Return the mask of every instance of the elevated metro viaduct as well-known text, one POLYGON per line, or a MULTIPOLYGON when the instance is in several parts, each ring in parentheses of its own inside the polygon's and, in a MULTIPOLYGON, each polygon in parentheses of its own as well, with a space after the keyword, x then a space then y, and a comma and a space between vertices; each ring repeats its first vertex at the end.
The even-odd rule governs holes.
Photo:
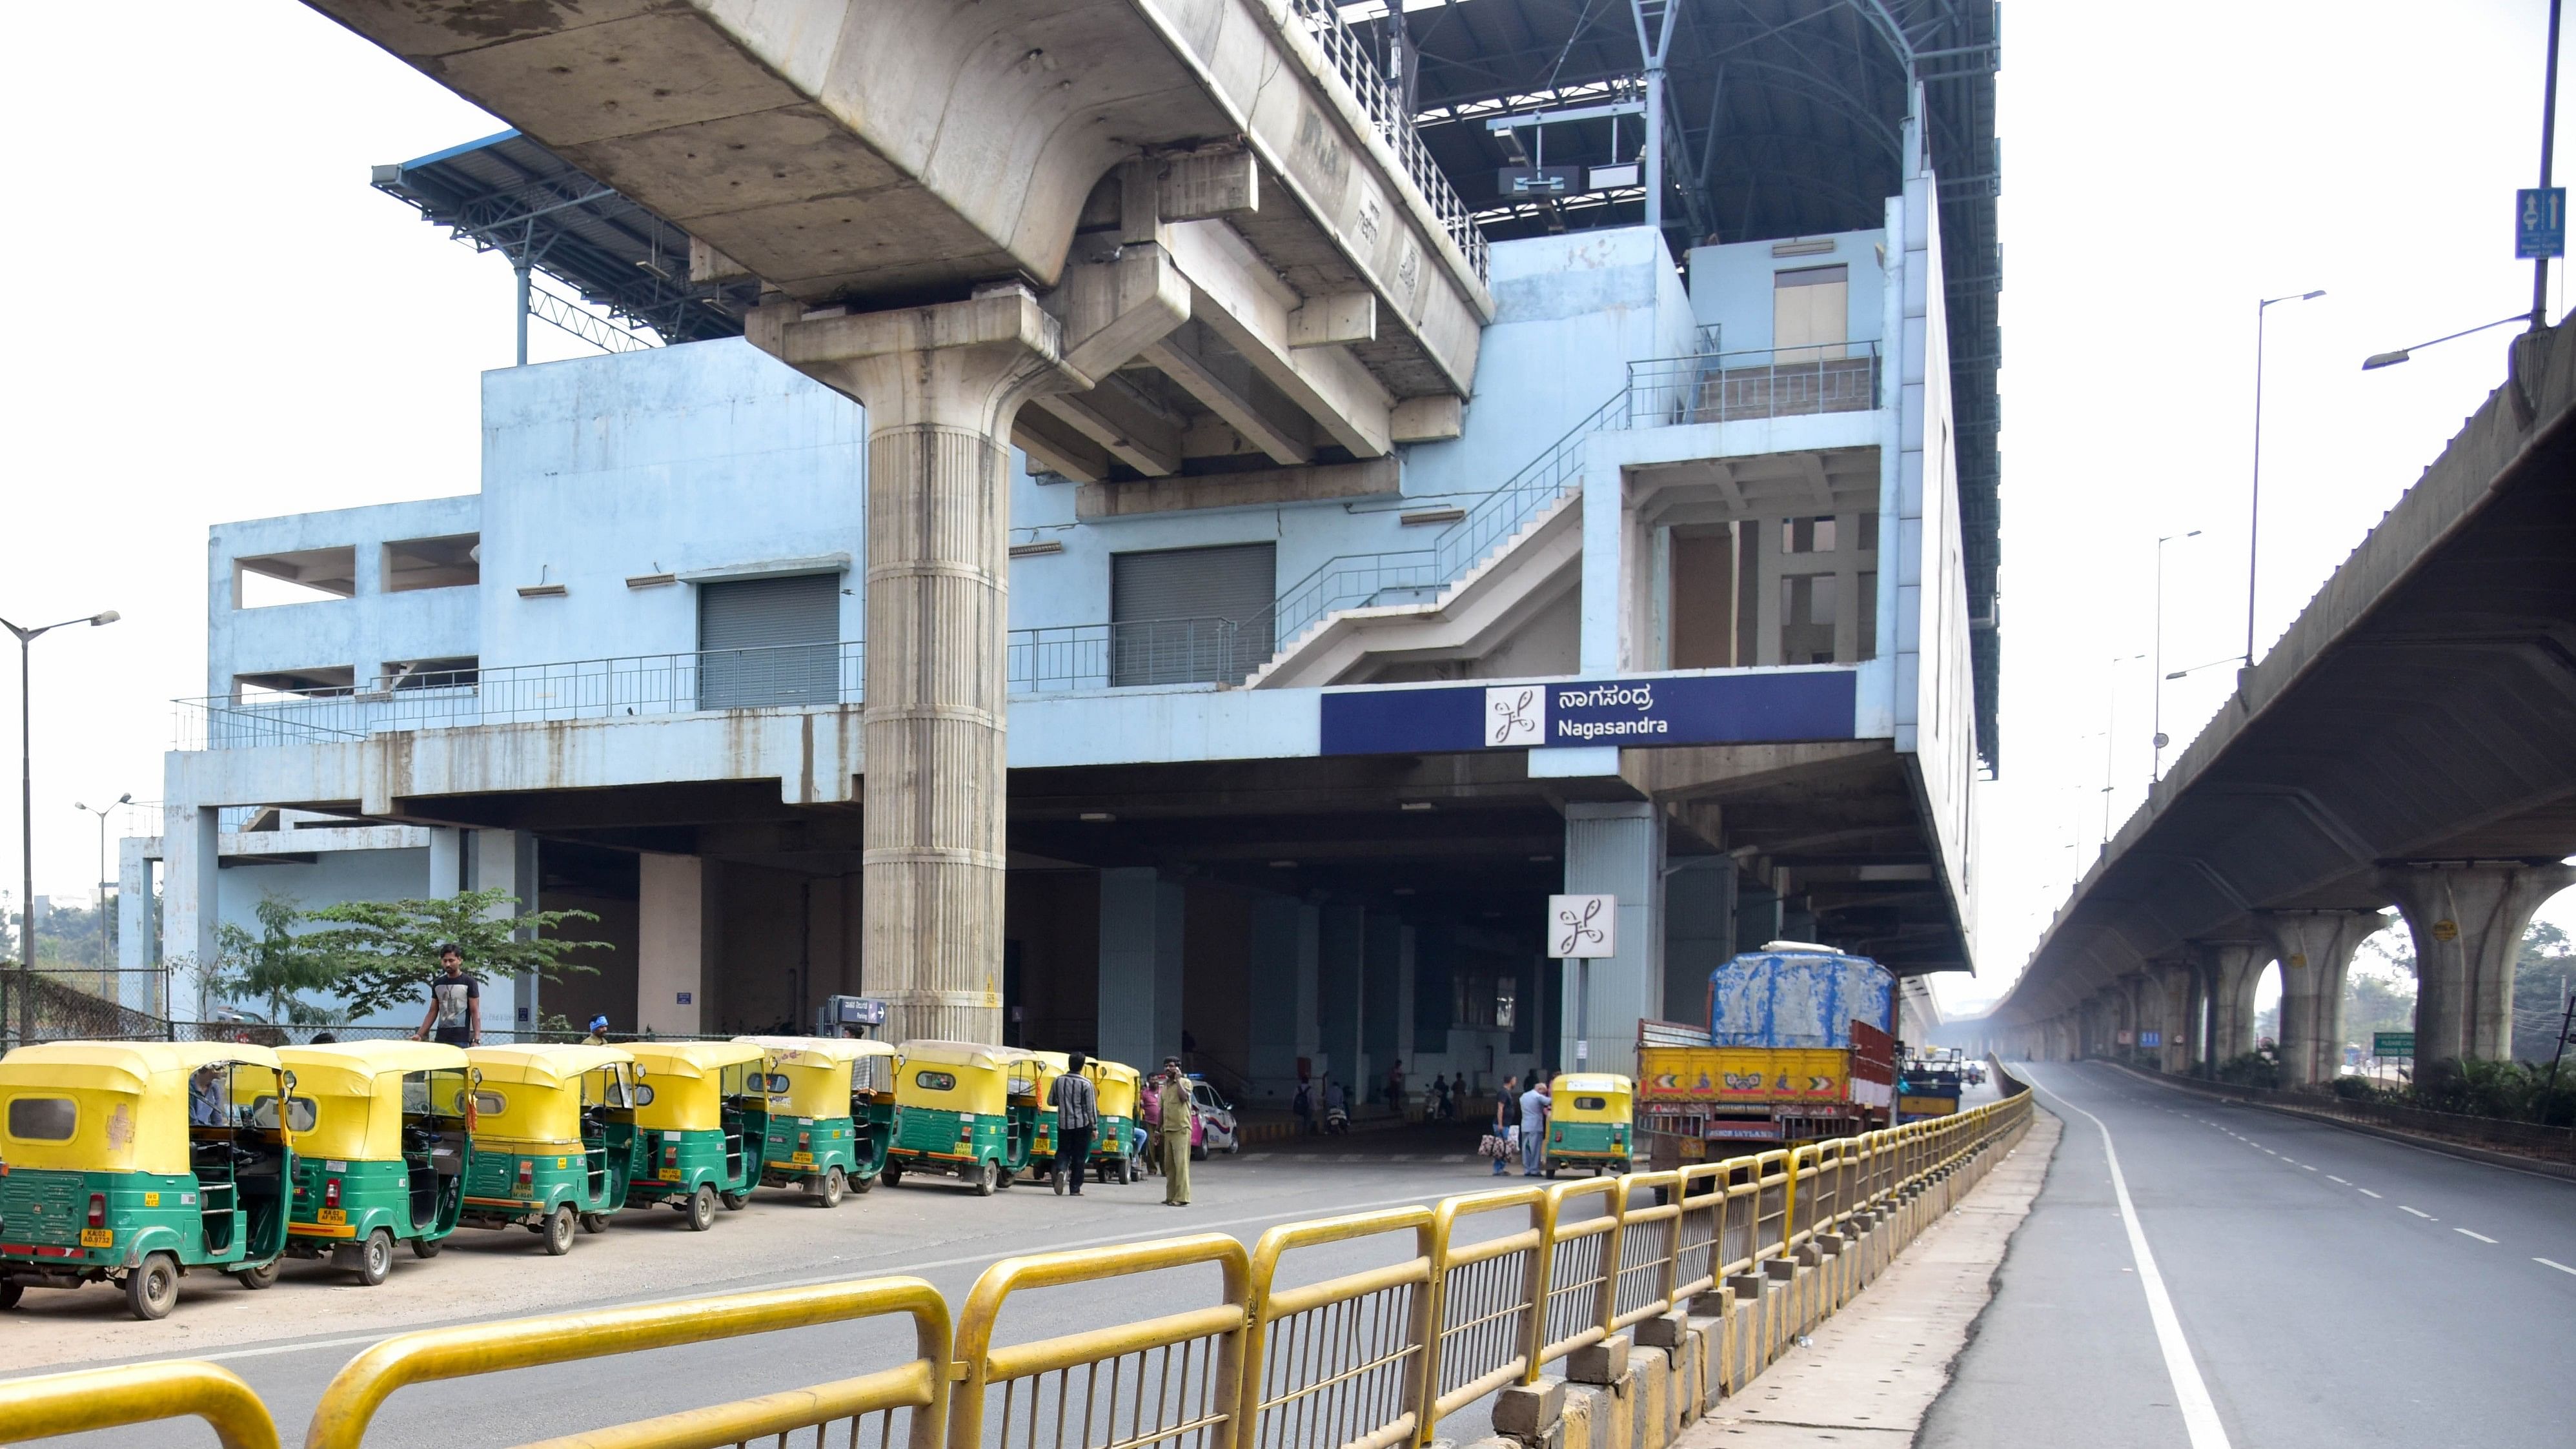
POLYGON ((2270 962, 2282 965, 2282 1063, 2292 1083, 2330 1081, 2342 1066, 2344 983, 2353 952, 2395 905, 2412 935, 2420 975, 2415 1028, 2418 1063, 2511 1055, 2513 980, 2523 934, 2538 906, 2576 878, 2576 654, 2576 348, 2564 324, 2514 341, 2505 381, 2313 599, 2117 835, 2056 917, 2020 982, 1979 1028, 2010 1050, 2046 1058, 2130 1055, 2179 1071, 2253 1051, 2256 980, 2270 962), (2160 1047, 2134 1048, 2142 1032, 2158 1033, 2160 1047))

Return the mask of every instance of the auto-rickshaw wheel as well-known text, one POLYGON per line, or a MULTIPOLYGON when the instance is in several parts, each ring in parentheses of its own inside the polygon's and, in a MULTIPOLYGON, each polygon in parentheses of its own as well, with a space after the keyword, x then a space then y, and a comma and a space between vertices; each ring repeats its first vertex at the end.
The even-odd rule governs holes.
POLYGON ((877 1175, 863 1175, 845 1176, 845 1183, 851 1192, 866 1193, 872 1190, 879 1180, 877 1175))
POLYGON ((579 1218, 580 1229, 585 1233, 595 1235, 606 1232, 610 1224, 610 1215, 606 1213, 580 1213, 579 1218))
POLYGON ((750 1195, 748 1191, 740 1192, 723 1192, 719 1194, 722 1205, 727 1211, 739 1211, 750 1201, 750 1195))
POLYGON ((444 1239, 425 1236, 418 1236, 409 1240, 410 1249, 416 1258, 425 1260, 436 1256, 443 1250, 444 1239))
POLYGON ((542 1233, 546 1253, 550 1256, 562 1256, 570 1251, 578 1225, 576 1210, 569 1204, 561 1204, 545 1216, 542 1233))
POLYGON ((14 1281, 0 1281, 0 1312, 15 1308, 24 1297, 24 1285, 14 1281))
POLYGON ((968 1179, 976 1195, 989 1197, 995 1193, 999 1184, 1000 1173, 997 1164, 987 1161, 980 1163, 968 1179))
POLYGON ((179 1266, 174 1256, 166 1252, 156 1252, 146 1256, 141 1264, 127 1274, 124 1286, 130 1312, 138 1319, 152 1321, 165 1318, 175 1305, 178 1295, 179 1266))
POLYGON ((360 1281, 365 1286, 379 1286, 389 1277, 393 1261, 393 1239, 389 1230, 378 1228, 357 1246, 355 1267, 360 1281))
POLYGON ((686 1211, 689 1230, 703 1232, 712 1227, 717 1209, 717 1193, 711 1184, 702 1184, 688 1197, 686 1211))
POLYGON ((231 1276, 245 1289, 260 1290, 272 1286, 278 1279, 282 1262, 273 1258, 264 1263, 235 1271, 231 1276))
POLYGON ((845 1195, 847 1188, 847 1179, 843 1169, 834 1165, 817 1179, 818 1185, 813 1194, 822 1206, 828 1208, 837 1207, 845 1195))
POLYGON ((904 1170, 901 1164, 889 1161, 881 1170, 880 1178, 883 1183, 889 1186, 898 1185, 902 1178, 904 1170))
POLYGON ((1558 1170, 1557 1165, 1551 1162, 1544 1167, 1543 1171, 1546 1178, 1553 1179, 1557 1176, 1558 1170))

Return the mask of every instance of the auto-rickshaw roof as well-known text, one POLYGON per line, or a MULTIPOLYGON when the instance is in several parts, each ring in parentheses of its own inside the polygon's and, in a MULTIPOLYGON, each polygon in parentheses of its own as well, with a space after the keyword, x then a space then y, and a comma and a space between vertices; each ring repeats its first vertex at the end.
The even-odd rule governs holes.
POLYGON ((720 1071, 724 1067, 764 1059, 767 1050, 759 1044, 738 1039, 724 1041, 659 1041, 631 1043, 628 1048, 636 1060, 644 1064, 652 1075, 680 1078, 696 1078, 720 1071))
POLYGON ((190 1073, 209 1065, 244 1063, 277 1069, 283 1064, 273 1050, 256 1044, 225 1042, 120 1042, 66 1041, 21 1046, 0 1059, 0 1079, 31 1085, 106 1087, 140 1093, 153 1077, 171 1073, 190 1073), (111 1083, 99 1079, 113 1074, 125 1080, 111 1083))
POLYGON ((351 1041, 282 1048, 278 1054, 285 1067, 297 1073, 299 1088, 345 1096, 369 1096, 375 1081, 385 1075, 467 1068, 466 1050, 449 1044, 389 1039, 351 1041))
POLYGON ((1561 1075, 1556 1080, 1562 1090, 1574 1092, 1633 1094, 1633 1085, 1630 1079, 1616 1074, 1595 1073, 1561 1075))
POLYGON ((878 1056, 891 1057, 897 1054, 897 1048, 889 1043, 868 1039, 813 1037, 745 1035, 736 1037, 734 1041, 754 1044, 774 1053, 789 1052, 836 1062, 852 1062, 864 1057, 878 1056))
POLYGON ((489 1069, 498 1068, 517 1073, 516 1079, 533 1085, 560 1086, 591 1071, 619 1063, 632 1063, 635 1057, 623 1047, 574 1044, 490 1045, 472 1048, 467 1053, 469 1062, 489 1069))
POLYGON ((918 1039, 901 1043, 897 1050, 905 1060, 973 1066, 990 1069, 1001 1069, 1013 1062, 1037 1059, 1041 1054, 1023 1049, 1008 1048, 979 1043, 932 1039, 918 1039))
POLYGON ((1141 1083, 1142 1075, 1137 1069, 1124 1063, 1097 1058, 1088 1058, 1085 1068, 1086 1074, 1141 1083))

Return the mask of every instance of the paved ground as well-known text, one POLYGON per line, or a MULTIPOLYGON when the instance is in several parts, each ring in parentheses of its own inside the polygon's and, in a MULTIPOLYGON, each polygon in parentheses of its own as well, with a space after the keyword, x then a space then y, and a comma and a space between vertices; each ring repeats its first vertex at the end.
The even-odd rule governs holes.
MULTIPOLYGON (((317 1263, 290 1264, 276 1287, 255 1294, 220 1278, 191 1275, 173 1317, 152 1325, 126 1318, 121 1295, 100 1286, 76 1292, 29 1292, 21 1308, 0 1318, 0 1373, 38 1372, 163 1357, 212 1357, 246 1378, 271 1406, 292 1444, 328 1379, 371 1341, 403 1329, 786 1284, 900 1273, 924 1276, 957 1303, 988 1263, 1013 1253, 1103 1246, 1189 1232, 1224 1231, 1249 1242, 1277 1223, 1435 1198, 1492 1185, 1486 1164, 1471 1156, 1477 1129, 1452 1125, 1269 1148, 1195 1164, 1195 1206, 1163 1208, 1159 1178, 1130 1187, 1090 1186, 1077 1202, 1025 1184, 983 1200, 950 1181, 911 1178, 826 1211, 772 1191, 698 1235, 668 1211, 632 1214, 552 1260, 526 1232, 460 1232, 434 1262, 401 1257, 388 1284, 369 1290, 317 1263)), ((838 1379, 909 1357, 909 1335, 841 1325, 403 1391, 381 1417, 369 1449, 518 1442, 738 1397, 838 1379)), ((1016 1300, 1004 1319, 1003 1342, 1043 1337, 1215 1301, 1213 1269, 1125 1280, 1115 1289, 1057 1289, 1016 1300)), ((1405 1240, 1339 1245, 1292 1260, 1294 1281, 1313 1281, 1411 1253, 1405 1240)), ((66 1441, 126 1445, 211 1445, 213 1437, 194 1424, 66 1441)), ((1443 1427, 1463 1438, 1485 1431, 1480 1415, 1443 1427)))
POLYGON ((2066 1128, 2045 1188, 2011 1245, 1994 1299, 1916 1442, 1931 1449, 2079 1443, 2101 1449, 2289 1445, 2567 1444, 2570 1370, 2576 1367, 2576 1183, 2477 1163, 2161 1087, 2102 1066, 2055 1064, 2026 1069, 2066 1128), (2151 1262, 2171 1304, 2171 1335, 2160 1337, 2103 1142, 2106 1129, 2151 1262), (2188 1383, 2205 1383, 2207 1414, 2187 1419, 2188 1383))

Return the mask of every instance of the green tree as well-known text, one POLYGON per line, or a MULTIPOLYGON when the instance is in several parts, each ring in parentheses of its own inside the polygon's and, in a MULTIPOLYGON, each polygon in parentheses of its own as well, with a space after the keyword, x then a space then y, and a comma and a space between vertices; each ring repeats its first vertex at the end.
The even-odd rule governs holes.
POLYGON ((595 974, 595 968, 564 958, 572 950, 613 950, 611 942, 570 940, 551 934, 568 920, 597 921, 595 914, 574 910, 502 914, 517 903, 508 890, 467 891, 449 898, 342 902, 306 913, 305 919, 325 927, 301 938, 314 948, 328 952, 341 972, 336 983, 351 1016, 362 1016, 403 1001, 425 1001, 428 982, 439 974, 439 946, 453 942, 462 952, 467 973, 479 981, 530 973, 550 984, 573 972, 595 974))
MULTIPOLYGON (((2511 1054, 2515 1059, 2547 1064, 2556 1048, 2568 992, 2576 987, 2576 946, 2561 927, 2536 920, 2527 929, 2521 945, 2514 990, 2511 1054)), ((2570 1047, 2570 1056, 2576 1056, 2576 1047, 2570 1047)))
POLYGON ((226 922, 218 925, 220 988, 226 996, 254 998, 266 1003, 270 1020, 298 1024, 322 1024, 334 1020, 333 1012, 302 999, 302 993, 336 991, 344 971, 337 956, 312 935, 298 936, 293 929, 304 916, 295 899, 271 893, 263 897, 254 910, 261 930, 256 936, 236 923, 226 922))

